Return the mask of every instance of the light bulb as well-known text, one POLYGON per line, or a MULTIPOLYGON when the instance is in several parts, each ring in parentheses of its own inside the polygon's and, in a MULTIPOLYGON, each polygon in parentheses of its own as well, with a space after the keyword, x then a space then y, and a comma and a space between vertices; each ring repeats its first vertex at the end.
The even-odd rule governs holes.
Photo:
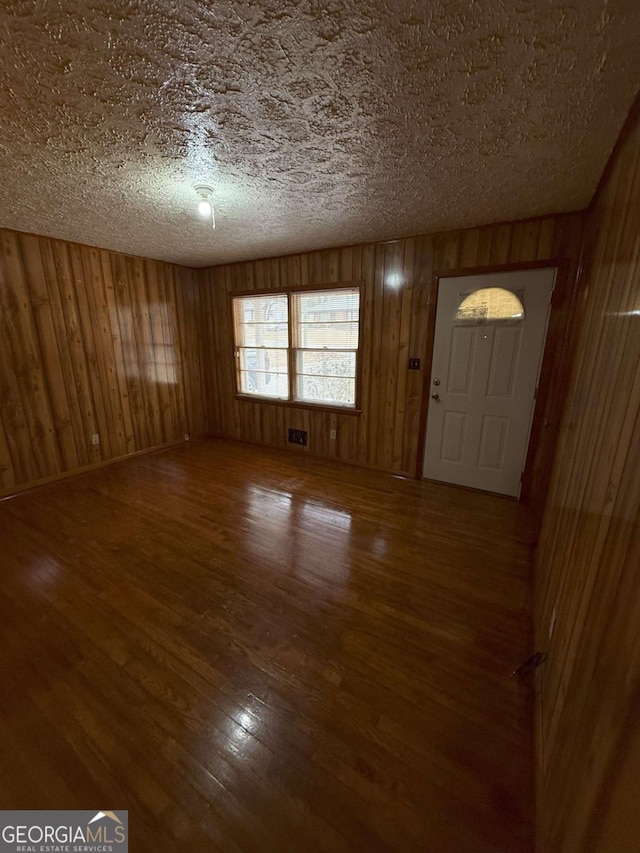
POLYGON ((199 195, 200 199, 197 206, 197 211, 202 218, 209 220, 212 228, 215 229, 215 223, 214 212, 212 203, 213 189, 207 185, 199 185, 195 187, 195 192, 199 195))

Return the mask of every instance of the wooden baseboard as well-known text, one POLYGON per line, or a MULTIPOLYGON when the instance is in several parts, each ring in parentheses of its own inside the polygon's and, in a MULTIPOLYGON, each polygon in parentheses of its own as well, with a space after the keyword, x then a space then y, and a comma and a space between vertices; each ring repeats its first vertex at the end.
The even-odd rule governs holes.
POLYGON ((202 438, 218 439, 272 451, 278 451, 289 454, 297 453, 307 458, 328 462, 334 462, 345 465, 350 465, 362 469, 389 474, 393 476, 412 480, 421 479, 411 472, 402 470, 398 470, 372 465, 353 459, 347 459, 336 456, 326 456, 313 452, 294 444, 289 447, 277 444, 272 444, 233 437, 222 433, 209 433, 202 438))
POLYGON ((90 471, 125 461, 138 456, 150 454, 183 444, 185 440, 177 440, 135 451, 131 453, 83 466, 79 468, 14 486, 7 490, 0 491, 0 501, 7 500, 27 491, 39 488, 61 480, 80 475, 90 471))

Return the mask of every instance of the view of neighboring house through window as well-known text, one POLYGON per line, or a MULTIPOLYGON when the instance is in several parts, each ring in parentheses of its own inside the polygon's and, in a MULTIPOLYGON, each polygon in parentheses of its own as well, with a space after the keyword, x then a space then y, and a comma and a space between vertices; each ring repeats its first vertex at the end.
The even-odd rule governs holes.
POLYGON ((358 287, 348 287, 243 296, 233 298, 238 392, 242 394, 337 407, 354 408, 356 404, 356 386, 359 330, 360 292, 358 287))

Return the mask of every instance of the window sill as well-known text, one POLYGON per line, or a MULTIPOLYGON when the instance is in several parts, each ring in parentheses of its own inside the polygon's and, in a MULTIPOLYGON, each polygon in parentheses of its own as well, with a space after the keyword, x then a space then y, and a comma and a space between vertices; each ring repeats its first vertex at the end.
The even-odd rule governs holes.
POLYGON ((273 405, 277 405, 290 408, 306 409, 316 411, 331 413, 351 415, 360 415, 363 411, 356 407, 344 407, 327 405, 319 403, 317 404, 306 402, 291 401, 255 395, 239 394, 235 393, 234 398, 239 401, 273 405))

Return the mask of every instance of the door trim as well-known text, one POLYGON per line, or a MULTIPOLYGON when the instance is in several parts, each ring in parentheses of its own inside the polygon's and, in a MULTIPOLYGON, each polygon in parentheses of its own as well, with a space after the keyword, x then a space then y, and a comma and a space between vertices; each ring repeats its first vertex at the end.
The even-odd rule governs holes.
POLYGON ((559 429, 548 430, 544 428, 552 425, 549 418, 552 414, 559 419, 562 404, 554 403, 562 389, 562 378, 553 385, 553 364, 558 349, 570 325, 570 318, 565 311, 558 310, 562 304, 571 302, 573 288, 567 288, 569 265, 569 260, 553 258, 547 260, 475 267, 435 270, 430 287, 427 327, 430 346, 425 358, 420 413, 417 459, 415 473, 416 479, 422 479, 425 449, 429 400, 430 380, 432 370, 439 282, 441 278, 448 278, 539 269, 556 269, 556 280, 551 302, 551 307, 530 431, 529 440, 519 500, 528 504, 534 496, 536 505, 543 503, 550 476, 550 470, 540 472, 545 481, 533 496, 533 475, 539 463, 540 451, 544 446, 548 458, 552 458, 559 429))

